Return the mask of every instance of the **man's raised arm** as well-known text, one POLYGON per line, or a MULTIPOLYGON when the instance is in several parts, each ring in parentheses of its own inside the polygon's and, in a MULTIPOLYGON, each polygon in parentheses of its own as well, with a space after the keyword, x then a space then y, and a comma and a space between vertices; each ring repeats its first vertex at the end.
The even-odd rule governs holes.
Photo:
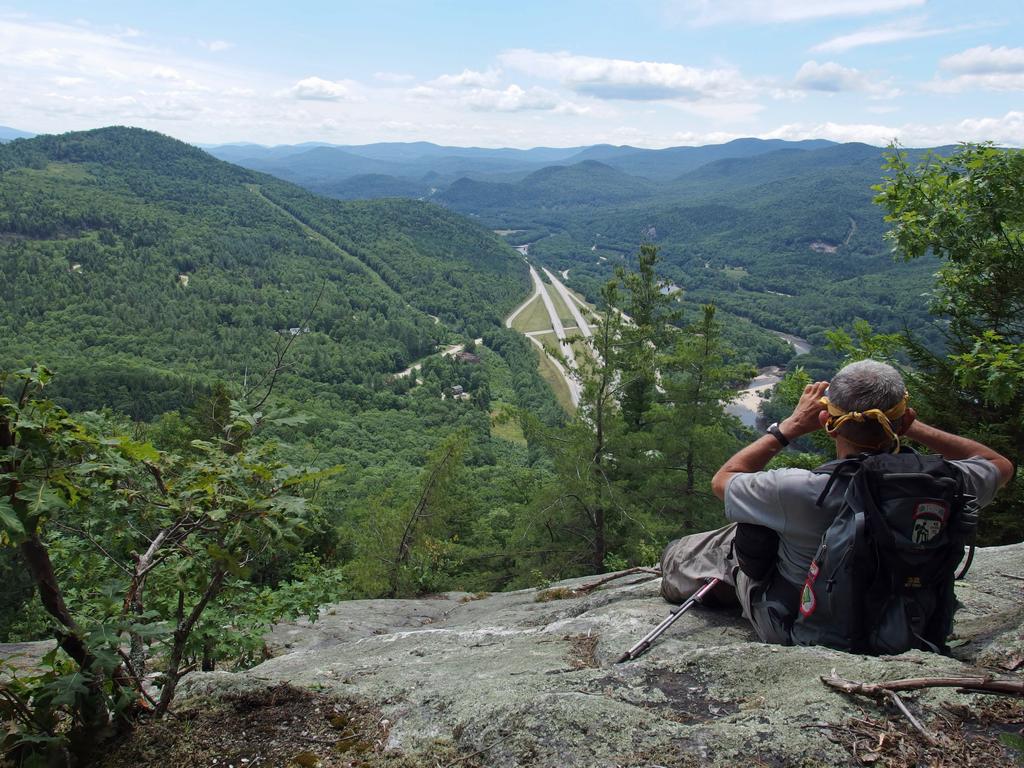
MULTIPOLYGON (((731 477, 736 474, 761 471, 773 457, 781 451, 784 445, 772 434, 766 434, 739 451, 724 463, 712 479, 712 490, 717 497, 724 501, 726 488, 731 477)), ((828 386, 828 382, 822 381, 807 385, 792 415, 779 424, 779 430, 789 442, 804 435, 812 433, 821 427, 819 415, 825 408, 819 402, 828 386)))
POLYGON ((940 455, 949 460, 957 460, 977 457, 985 459, 995 465, 1000 475, 1000 488, 1012 478, 1014 471, 1013 465, 1008 459, 982 443, 943 431, 916 420, 903 432, 904 436, 922 444, 931 451, 940 455))

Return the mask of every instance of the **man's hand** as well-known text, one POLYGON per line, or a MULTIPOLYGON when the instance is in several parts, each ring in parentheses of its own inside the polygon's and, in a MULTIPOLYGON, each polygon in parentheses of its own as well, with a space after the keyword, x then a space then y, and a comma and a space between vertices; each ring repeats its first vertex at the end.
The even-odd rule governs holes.
POLYGON ((791 441, 821 428, 820 414, 825 408, 821 405, 820 400, 829 386, 829 381, 819 381, 806 386, 792 414, 779 424, 779 428, 784 436, 791 441))

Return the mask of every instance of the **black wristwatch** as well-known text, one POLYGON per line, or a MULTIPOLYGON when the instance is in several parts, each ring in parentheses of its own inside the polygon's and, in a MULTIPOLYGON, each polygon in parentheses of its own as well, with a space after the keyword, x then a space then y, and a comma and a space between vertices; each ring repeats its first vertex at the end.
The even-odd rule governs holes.
POLYGON ((783 447, 787 447, 790 443, 781 430, 777 421, 767 427, 766 433, 775 437, 783 447))

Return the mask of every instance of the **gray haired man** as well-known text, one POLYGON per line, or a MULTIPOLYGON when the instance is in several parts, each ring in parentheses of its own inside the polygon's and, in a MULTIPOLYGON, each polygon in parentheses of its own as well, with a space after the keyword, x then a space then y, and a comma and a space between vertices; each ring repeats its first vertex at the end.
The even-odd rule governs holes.
POLYGON ((911 439, 959 467, 967 492, 975 496, 980 507, 986 506, 1013 474, 1012 462, 983 444, 939 430, 917 420, 915 411, 907 406, 908 395, 902 377, 893 367, 870 359, 847 365, 829 382, 816 382, 807 386, 791 416, 769 427, 765 434, 727 460, 711 480, 714 494, 725 502, 725 516, 732 524, 716 531, 684 537, 668 545, 662 559, 664 597, 674 602, 699 588, 707 578, 715 577, 734 589, 738 601, 762 642, 789 644, 789 629, 797 612, 800 590, 821 539, 842 505, 842 494, 830 493, 820 508, 816 503, 830 475, 794 468, 764 471, 766 464, 793 440, 823 428, 834 441, 838 459, 899 450, 901 436, 911 439), (774 531, 778 538, 774 565, 757 581, 739 568, 735 555, 737 524, 751 524, 742 531, 774 531))

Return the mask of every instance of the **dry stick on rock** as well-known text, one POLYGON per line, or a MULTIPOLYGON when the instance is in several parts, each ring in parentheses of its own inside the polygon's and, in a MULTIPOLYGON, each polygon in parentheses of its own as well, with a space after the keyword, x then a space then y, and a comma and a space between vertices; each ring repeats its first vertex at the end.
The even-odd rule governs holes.
POLYGON ((997 678, 990 675, 966 677, 932 678, 912 678, 873 683, 860 683, 839 678, 834 672, 830 677, 820 676, 821 681, 831 687, 849 694, 860 694, 875 697, 886 696, 888 691, 918 690, 935 687, 956 687, 961 693, 969 691, 1018 696, 1024 696, 1024 680, 1005 678, 997 678))
POLYGON ((142 680, 134 668, 130 658, 123 649, 118 648, 118 653, 122 659, 129 675, 135 683, 138 690, 148 703, 154 708, 158 705, 158 702, 146 691, 142 680))
POLYGON ((895 705, 913 727, 931 746, 943 747, 943 741, 926 729, 910 711, 895 691, 899 690, 918 690, 935 687, 955 687, 961 692, 973 691, 1020 696, 1024 695, 1024 681, 1009 679, 997 679, 991 676, 952 678, 911 678, 875 683, 860 683, 839 678, 834 669, 830 677, 820 676, 821 681, 828 686, 848 694, 860 694, 878 699, 885 698, 895 705))
POLYGON ((896 692, 888 689, 885 693, 887 697, 906 718, 928 743, 934 746, 942 746, 940 739, 926 729, 923 725, 910 711, 896 692))
POLYGON ((626 576, 639 573, 643 573, 661 576, 661 569, 642 567, 633 567, 610 575, 593 582, 576 587, 574 591, 580 593, 587 594, 610 582, 626 576))

